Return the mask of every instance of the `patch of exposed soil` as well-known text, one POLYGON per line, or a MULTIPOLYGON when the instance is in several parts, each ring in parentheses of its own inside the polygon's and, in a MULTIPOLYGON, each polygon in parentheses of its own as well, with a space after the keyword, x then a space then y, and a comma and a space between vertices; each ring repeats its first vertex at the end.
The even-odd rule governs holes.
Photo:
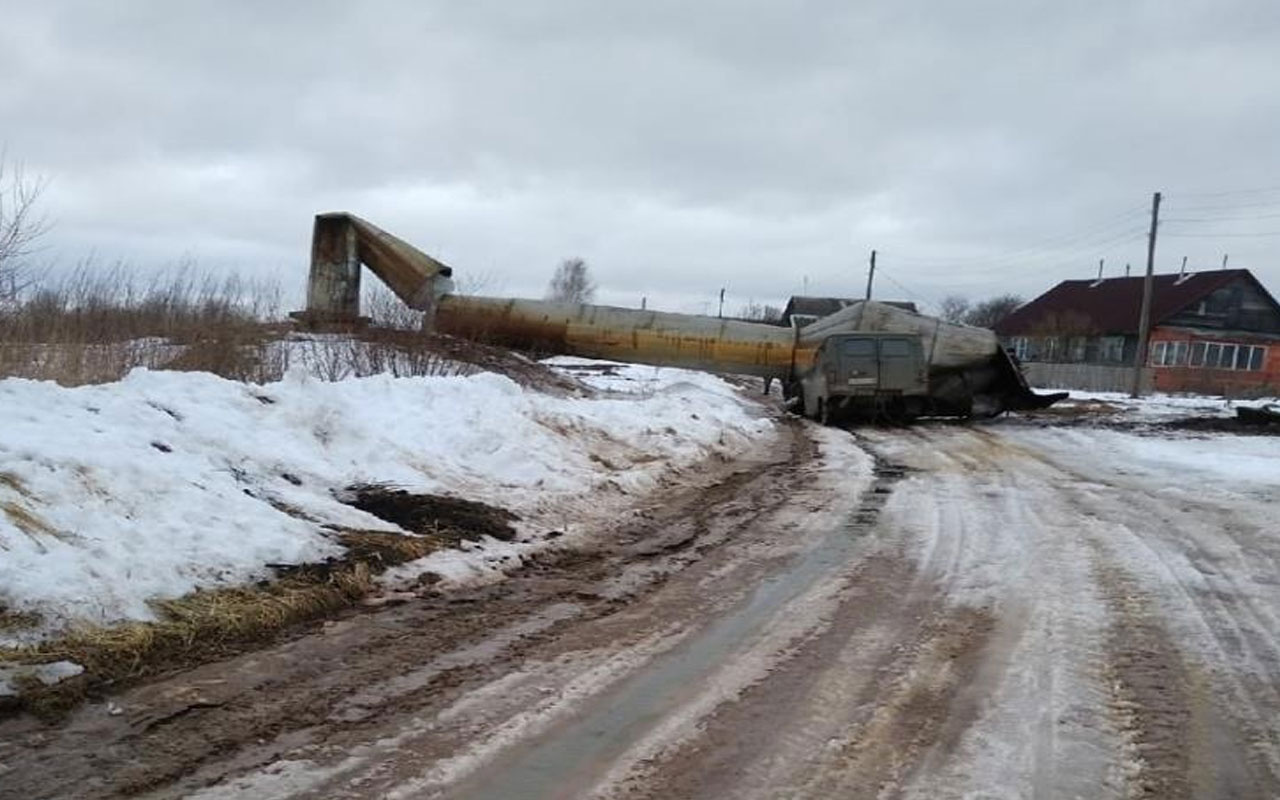
MULTIPOLYGON (((130 796, 157 789, 160 796, 186 796, 195 788, 273 762, 304 742, 323 742, 341 752, 352 753, 385 725, 439 712, 471 688, 506 674, 541 647, 545 662, 568 647, 583 648, 582 639, 563 645, 559 636, 571 621, 598 619, 606 627, 616 611, 664 584, 667 575, 699 560, 723 533, 701 532, 690 542, 685 531, 701 513, 719 519, 740 502, 737 519, 751 520, 762 503, 785 503, 785 497, 746 488, 785 479, 807 455, 807 439, 794 427, 777 460, 750 464, 747 470, 709 463, 698 485, 675 487, 623 524, 596 550, 551 551, 531 560, 501 583, 420 597, 417 601, 373 611, 349 611, 272 647, 203 666, 112 695, 110 704, 85 706, 55 727, 25 716, 0 721, 0 786, 32 799, 72 796, 94 798, 130 796), (621 589, 616 583, 625 565, 650 564, 669 557, 668 565, 639 573, 621 589), (656 547, 664 554, 647 560, 640 557, 656 547), (502 646, 490 649, 494 635, 502 646)), ((512 521, 504 511, 453 503, 443 513, 456 524, 491 530, 512 521)), ((413 522, 416 505, 384 489, 375 501, 379 509, 413 522)), ((633 622, 620 621, 607 635, 630 636, 633 622)))
MULTIPOLYGON (((47 717, 58 717, 86 699, 160 673, 242 653, 288 636, 299 627, 360 603, 377 588, 371 577, 389 568, 425 556, 433 551, 487 535, 509 542, 516 535, 511 523, 519 518, 506 510, 463 499, 414 493, 384 486, 352 486, 350 504, 419 535, 409 536, 397 532, 345 530, 336 535, 347 550, 340 556, 315 563, 266 565, 275 571, 275 579, 248 586, 195 592, 184 597, 153 603, 158 620, 75 631, 26 648, 0 649, 0 660, 36 663, 66 659, 85 666, 85 673, 74 680, 25 692, 0 702, 0 713, 26 709, 47 717)), ((0 606, 0 630, 33 622, 0 606)))
POLYGON ((465 540, 477 540, 487 535, 502 541, 512 541, 517 533, 511 524, 520 518, 507 510, 475 501, 435 494, 417 494, 385 485, 368 484, 349 487, 345 503, 413 533, 432 536, 452 544, 465 540))
POLYGON ((1208 415, 1160 419, 1128 419, 1103 413, 1049 413, 1045 410, 1025 415, 1020 415, 1009 420, 1014 424, 1037 427, 1074 428, 1101 428, 1143 435, 1165 436, 1172 432, 1243 435, 1248 436, 1280 436, 1280 424, 1261 424, 1244 422, 1235 417, 1212 416, 1208 415))
POLYGON ((1160 426, 1172 430, 1218 433, 1228 433, 1240 435, 1275 436, 1280 435, 1280 422, 1266 423, 1247 422, 1235 417, 1196 416, 1177 419, 1164 423, 1160 426))

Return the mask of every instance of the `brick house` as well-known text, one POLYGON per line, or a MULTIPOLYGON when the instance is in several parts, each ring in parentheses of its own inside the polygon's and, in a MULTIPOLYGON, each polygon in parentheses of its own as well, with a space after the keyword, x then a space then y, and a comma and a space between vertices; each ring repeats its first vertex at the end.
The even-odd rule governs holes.
MULTIPOLYGON (((1154 276, 1149 356, 1153 389, 1231 395, 1269 393, 1280 389, 1280 305, 1247 269, 1154 276)), ((1024 362, 1083 364, 1118 367, 1132 366, 1137 348, 1143 277, 1064 281, 1013 312, 994 327, 1004 343, 1024 362)))

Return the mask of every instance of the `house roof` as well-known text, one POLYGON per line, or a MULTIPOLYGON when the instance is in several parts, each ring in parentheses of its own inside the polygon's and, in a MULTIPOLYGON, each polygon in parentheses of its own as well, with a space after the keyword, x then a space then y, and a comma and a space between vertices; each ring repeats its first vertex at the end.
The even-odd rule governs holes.
MULTIPOLYGON (((1000 336, 1033 333, 1036 326, 1056 316, 1088 320, 1092 329, 1099 333, 1123 334, 1138 332, 1144 276, 1121 278, 1108 278, 1101 280, 1066 280, 1019 308, 994 326, 1000 336)), ((1163 274, 1153 276, 1151 324, 1156 325, 1232 282, 1243 278, 1253 283, 1267 296, 1266 291, 1248 269, 1232 269, 1184 274, 1163 274)))
MULTIPOLYGON (((783 319, 787 319, 793 314, 813 315, 819 317, 829 316, 858 300, 851 298, 821 297, 806 296, 791 296, 784 310, 783 319)), ((918 313, 915 303, 904 301, 879 301, 909 311, 918 313)))

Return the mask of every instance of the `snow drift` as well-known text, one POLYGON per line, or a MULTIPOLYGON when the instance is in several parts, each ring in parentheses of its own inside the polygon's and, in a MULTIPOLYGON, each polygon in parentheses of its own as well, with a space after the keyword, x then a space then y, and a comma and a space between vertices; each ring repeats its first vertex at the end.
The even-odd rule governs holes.
POLYGON ((707 374, 620 366, 594 382, 613 390, 597 398, 556 397, 527 390, 499 374, 425 378, 368 377, 326 383, 295 370, 281 382, 263 385, 238 383, 203 373, 135 371, 117 383, 73 388, 16 378, 0 383, 0 610, 40 615, 45 633, 70 623, 152 618, 147 601, 269 576, 265 563, 315 561, 341 552, 331 527, 395 530, 394 526, 340 502, 341 489, 359 483, 390 483, 412 491, 448 494, 498 505, 522 515, 521 539, 531 540, 551 527, 560 530, 581 514, 654 487, 664 473, 718 453, 731 457, 772 426, 729 384, 707 374))

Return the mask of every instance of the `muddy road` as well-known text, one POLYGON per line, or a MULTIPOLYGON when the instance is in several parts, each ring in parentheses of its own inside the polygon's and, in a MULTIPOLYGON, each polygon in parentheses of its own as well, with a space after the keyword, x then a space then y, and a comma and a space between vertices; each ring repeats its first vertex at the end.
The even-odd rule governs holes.
POLYGON ((1280 481, 1221 481, 1122 439, 1008 423, 983 426, 943 425, 849 434, 791 422, 747 462, 707 465, 617 525, 604 546, 528 567, 501 584, 346 617, 273 648, 168 677, 82 709, 57 727, 22 718, 0 723, 0 795, 6 797, 497 798, 1276 797, 1280 795, 1280 538, 1275 513, 1280 481))

